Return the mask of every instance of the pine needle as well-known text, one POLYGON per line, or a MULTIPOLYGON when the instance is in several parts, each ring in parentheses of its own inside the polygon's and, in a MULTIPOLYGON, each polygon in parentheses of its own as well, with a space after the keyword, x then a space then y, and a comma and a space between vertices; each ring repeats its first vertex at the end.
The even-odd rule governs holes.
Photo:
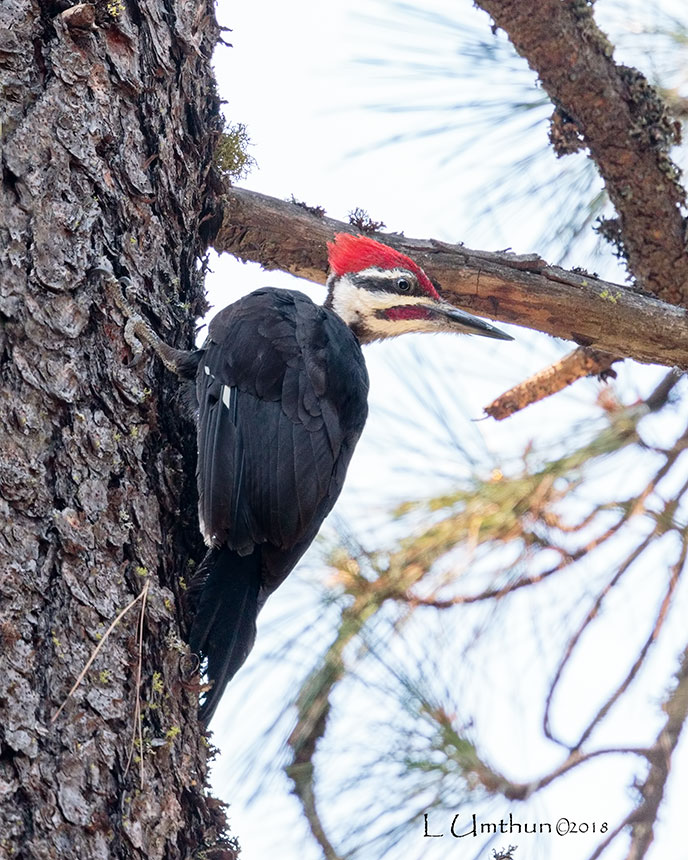
POLYGON ((142 670, 143 632, 147 594, 149 584, 147 581, 141 594, 142 600, 138 628, 138 656, 136 678, 136 699, 134 719, 134 725, 129 753, 124 773, 128 772, 132 759, 135 746, 136 736, 138 733, 140 774, 141 788, 143 788, 144 782, 143 743, 141 712, 141 702, 140 693, 142 670))
MULTIPOLYGON (((137 603, 142 599, 145 608, 145 601, 148 591, 149 583, 147 582, 141 592, 128 604, 120 612, 109 626, 102 638, 94 649, 78 677, 62 703, 51 719, 51 724, 55 722, 64 708, 68 701, 77 689, 103 646, 112 632, 126 613, 137 603)), ((140 664, 139 666, 139 679, 140 677, 140 664)))

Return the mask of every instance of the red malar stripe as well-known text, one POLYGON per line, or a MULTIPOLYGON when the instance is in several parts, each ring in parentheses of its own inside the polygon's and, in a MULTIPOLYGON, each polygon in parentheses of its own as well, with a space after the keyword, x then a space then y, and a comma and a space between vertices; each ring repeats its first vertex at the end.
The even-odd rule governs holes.
POLYGON ((400 306, 390 308, 385 311, 385 316, 391 320, 401 320, 426 319, 430 317, 429 312, 424 308, 412 305, 400 306))

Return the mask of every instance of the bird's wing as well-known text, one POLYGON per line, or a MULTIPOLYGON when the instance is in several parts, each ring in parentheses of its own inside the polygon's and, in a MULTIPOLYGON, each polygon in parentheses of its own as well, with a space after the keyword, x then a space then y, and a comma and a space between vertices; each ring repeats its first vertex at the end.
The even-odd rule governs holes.
POLYGON ((366 418, 367 377, 359 345, 345 324, 298 292, 266 289, 257 291, 225 309, 211 323, 208 341, 197 373, 199 509, 203 533, 211 545, 225 544, 243 555, 262 543, 283 551, 312 538, 339 494, 348 462, 366 418))

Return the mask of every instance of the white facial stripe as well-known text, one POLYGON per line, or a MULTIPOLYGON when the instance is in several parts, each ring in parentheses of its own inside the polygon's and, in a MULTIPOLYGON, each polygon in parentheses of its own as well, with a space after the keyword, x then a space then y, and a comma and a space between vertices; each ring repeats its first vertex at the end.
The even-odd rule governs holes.
POLYGON ((232 390, 231 386, 223 385, 222 390, 222 401, 226 408, 229 410, 231 402, 232 390))
POLYGON ((357 276, 367 277, 379 281, 384 281, 395 282, 401 278, 411 281, 418 286, 428 300, 437 300, 438 297, 435 292, 431 293, 426 292, 426 287, 421 281, 417 274, 410 270, 402 267, 391 269, 381 269, 374 267, 370 267, 356 273, 357 276))
MULTIPOLYGON (((349 325, 362 318, 368 319, 375 315, 376 311, 381 310, 394 306, 427 304, 432 301, 429 297, 408 296, 394 294, 381 290, 369 290, 355 286, 347 275, 338 279, 334 286, 332 301, 333 310, 349 325)), ((357 274, 364 274, 368 272, 374 272, 376 276, 382 274, 386 277, 388 273, 382 273, 378 270, 371 269, 357 274)), ((399 277, 393 272, 403 272, 403 270, 394 270, 390 275, 394 277, 399 277)), ((408 330, 418 330, 417 325, 416 327, 408 330)))
POLYGON ((401 268, 389 269, 382 269, 371 267, 355 273, 359 276, 375 278, 377 280, 384 280, 395 281, 399 278, 405 277, 408 278, 409 276, 417 280, 416 275, 406 269, 401 268))

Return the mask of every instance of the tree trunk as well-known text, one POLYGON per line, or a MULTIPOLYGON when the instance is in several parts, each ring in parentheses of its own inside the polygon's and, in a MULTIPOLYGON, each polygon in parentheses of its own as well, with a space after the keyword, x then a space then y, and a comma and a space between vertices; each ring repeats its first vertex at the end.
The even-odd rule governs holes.
POLYGON ((213 222, 212 156, 221 121, 209 60, 218 35, 211 3, 176 0, 117 0, 72 6, 62 0, 3 0, 0 15, 2 181, 0 185, 0 529, 0 858, 173 858, 233 856, 220 804, 205 795, 208 748, 196 718, 197 693, 182 682, 193 670, 184 639, 182 589, 202 551, 195 519, 193 434, 173 380, 152 357, 131 365, 119 315, 91 270, 105 259, 140 288, 135 300, 165 338, 187 348, 193 341, 193 319, 203 311, 200 257, 204 250, 203 226, 213 222), (55 721, 51 720, 112 621, 147 586, 146 594, 117 622, 80 686, 55 721))

